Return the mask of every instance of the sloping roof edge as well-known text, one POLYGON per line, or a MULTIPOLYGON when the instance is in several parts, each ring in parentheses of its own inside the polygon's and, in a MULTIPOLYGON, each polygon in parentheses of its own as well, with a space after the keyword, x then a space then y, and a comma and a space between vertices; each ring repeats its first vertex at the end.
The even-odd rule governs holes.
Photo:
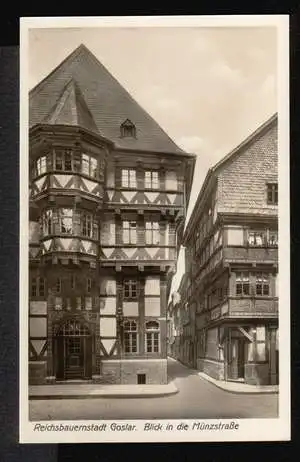
POLYGON ((262 124, 244 140, 218 162, 214 166, 209 169, 199 193, 195 204, 189 220, 186 224, 184 232, 183 241, 184 246, 186 242, 190 236, 196 216, 202 202, 204 193, 210 185, 212 180, 217 174, 228 162, 232 162, 235 158, 238 155, 250 144, 267 130, 274 124, 278 121, 278 113, 276 112, 262 124))

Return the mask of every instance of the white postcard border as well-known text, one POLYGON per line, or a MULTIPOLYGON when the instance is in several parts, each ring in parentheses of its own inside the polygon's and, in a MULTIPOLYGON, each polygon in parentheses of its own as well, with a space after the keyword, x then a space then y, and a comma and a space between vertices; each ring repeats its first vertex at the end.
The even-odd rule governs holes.
POLYGON ((115 17, 102 17, 20 18, 20 210, 20 281, 19 285, 20 295, 19 319, 20 323, 20 369, 19 393, 20 407, 19 439, 21 443, 66 443, 99 442, 151 442, 208 441, 274 441, 290 439, 290 245, 289 174, 289 19, 288 15, 251 15, 235 16, 224 16, 115 17), (279 330, 279 417, 275 419, 236 419, 152 420, 54 421, 30 422, 28 407, 28 253, 28 87, 28 32, 29 28, 120 27, 259 27, 257 26, 276 27, 278 31, 278 123, 279 128, 278 151, 279 173, 279 204, 283 204, 279 209, 279 330), (47 425, 95 425, 107 424, 107 431, 95 430, 80 431, 76 430, 35 430, 36 424, 47 425), (214 424, 234 422, 239 425, 238 430, 191 430, 192 426, 196 421, 204 424, 214 424), (174 427, 172 431, 144 431, 145 422, 170 424, 174 427), (119 425, 127 423, 136 425, 137 429, 133 431, 112 431, 109 426, 114 422, 119 425), (189 426, 189 430, 180 430, 176 427, 181 423, 189 426))

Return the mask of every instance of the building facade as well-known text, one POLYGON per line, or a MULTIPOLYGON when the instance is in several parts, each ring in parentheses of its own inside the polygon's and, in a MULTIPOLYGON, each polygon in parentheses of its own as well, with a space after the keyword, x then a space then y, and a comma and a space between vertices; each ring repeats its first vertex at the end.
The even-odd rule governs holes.
MULTIPOLYGON (((277 115, 274 115, 239 146, 208 172, 185 232, 184 243, 186 250, 186 271, 191 284, 185 291, 188 295, 187 301, 189 313, 195 313, 195 329, 193 338, 183 334, 183 343, 189 340, 194 357, 192 362, 183 351, 181 356, 188 365, 194 363, 199 370, 219 380, 243 381, 248 384, 278 384, 278 222, 277 115)), ((178 309, 185 310, 182 304, 178 309)))
POLYGON ((102 383, 150 383, 161 384, 167 382, 167 299, 172 277, 176 269, 176 260, 194 171, 195 157, 178 148, 156 122, 141 108, 86 47, 81 45, 29 93, 29 160, 30 164, 29 243, 29 383, 49 383, 71 379, 85 380, 102 383))

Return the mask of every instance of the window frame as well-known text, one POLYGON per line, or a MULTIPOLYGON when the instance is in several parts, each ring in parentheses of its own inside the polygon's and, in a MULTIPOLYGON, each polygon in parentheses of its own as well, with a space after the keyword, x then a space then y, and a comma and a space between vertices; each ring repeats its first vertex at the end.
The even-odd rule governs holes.
POLYGON ((160 352, 161 347, 160 343, 160 325, 159 321, 155 320, 149 320, 145 322, 145 353, 148 354, 159 354, 160 352), (153 327, 153 324, 157 325, 155 326, 157 327, 153 327), (150 346, 150 351, 148 348, 149 344, 150 346), (150 324, 152 324, 152 327, 149 327, 150 324))
POLYGON ((82 212, 80 217, 81 227, 80 226, 81 232, 81 236, 88 238, 93 239, 94 235, 94 218, 92 213, 86 212, 82 212))
POLYGON ((49 209, 51 208, 44 210, 41 217, 41 224, 42 232, 44 236, 48 236, 54 234, 53 212, 53 209, 49 209))
POLYGON ((54 151, 53 158, 53 169, 54 171, 65 172, 74 172, 74 158, 73 151, 70 149, 59 149, 54 151), (66 168, 66 166, 70 161, 70 168, 66 168), (60 167, 58 167, 58 160, 60 160, 60 167), (68 159, 66 158, 69 157, 68 159))
POLYGON ((98 177, 98 162, 97 158, 85 152, 81 152, 80 159, 80 173, 91 178, 97 179, 98 177), (83 168, 83 166, 84 165, 87 167, 83 168))
POLYGON ((144 175, 144 181, 145 189, 152 189, 156 190, 159 189, 159 171, 157 170, 145 170, 144 175), (150 175, 150 179, 147 179, 147 175, 149 177, 150 175), (158 176, 157 177, 157 178, 154 177, 158 176))
POLYGON ((124 279, 123 282, 123 296, 124 300, 138 300, 139 292, 139 285, 138 280, 134 279, 124 279))
POLYGON ((235 273, 235 295, 238 297, 250 296, 250 272, 240 271, 235 273), (247 287, 247 289, 245 292, 245 287, 247 287), (242 275, 239 278, 238 275, 242 275), (238 290, 238 286, 240 289, 242 290, 238 290))
POLYGON ((35 276, 37 277, 32 277, 30 283, 30 298, 45 298, 46 296, 46 282, 45 278, 40 276, 35 276), (35 288, 35 291, 33 291, 33 288, 35 288))
POLYGON ((131 220, 122 220, 122 244, 125 245, 137 245, 137 221, 131 220), (126 237, 126 231, 128 234, 128 239, 124 238, 126 237), (135 224, 135 226, 132 225, 135 224))
POLYGON ((270 205, 278 205, 278 182, 268 182, 266 186, 267 192, 267 204, 270 205), (271 199, 270 197, 271 194, 271 199))
POLYGON ((145 222, 145 243, 146 245, 150 245, 159 246, 160 244, 160 226, 159 221, 151 220, 145 222), (150 236, 150 240, 149 241, 148 236, 150 236), (157 240, 154 240, 156 236, 157 240))
POLYGON ((260 272, 255 274, 255 295, 261 297, 268 297, 271 295, 270 291, 271 285, 270 276, 268 273, 260 272), (258 287, 260 287, 259 291, 258 291, 258 287), (258 292, 260 292, 262 293, 258 293, 258 292))
POLYGON ((60 234, 69 235, 73 235, 74 233, 74 227, 73 220, 74 216, 73 209, 69 207, 70 208, 65 207, 67 208, 62 208, 58 209, 58 216, 59 232, 60 234), (71 219, 71 225, 70 232, 66 231, 63 230, 63 226, 66 230, 67 228, 67 227, 63 222, 64 219, 71 219), (69 212, 69 216, 67 213, 65 216, 64 212, 65 213, 64 211, 68 211, 69 212))
POLYGON ((136 169, 132 168, 122 168, 121 171, 121 187, 123 188, 136 189, 137 187, 137 173, 136 169))
POLYGON ((139 350, 138 333, 138 325, 136 320, 126 318, 124 321, 123 325, 124 331, 124 353, 127 354, 138 354, 139 350), (130 325, 127 328, 126 324, 130 325))
POLYGON ((37 158, 35 162, 35 168, 36 176, 39 176, 43 174, 47 173, 47 157, 46 155, 42 155, 37 158))

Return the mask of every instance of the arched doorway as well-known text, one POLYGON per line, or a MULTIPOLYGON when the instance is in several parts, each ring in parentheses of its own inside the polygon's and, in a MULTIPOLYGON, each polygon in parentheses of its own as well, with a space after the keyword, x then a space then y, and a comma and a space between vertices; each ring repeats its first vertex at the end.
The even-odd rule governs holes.
POLYGON ((58 330, 54 340, 55 350, 55 361, 56 377, 58 380, 85 379, 91 378, 92 372, 92 336, 90 330, 87 325, 77 320, 72 319, 65 322, 58 330))

